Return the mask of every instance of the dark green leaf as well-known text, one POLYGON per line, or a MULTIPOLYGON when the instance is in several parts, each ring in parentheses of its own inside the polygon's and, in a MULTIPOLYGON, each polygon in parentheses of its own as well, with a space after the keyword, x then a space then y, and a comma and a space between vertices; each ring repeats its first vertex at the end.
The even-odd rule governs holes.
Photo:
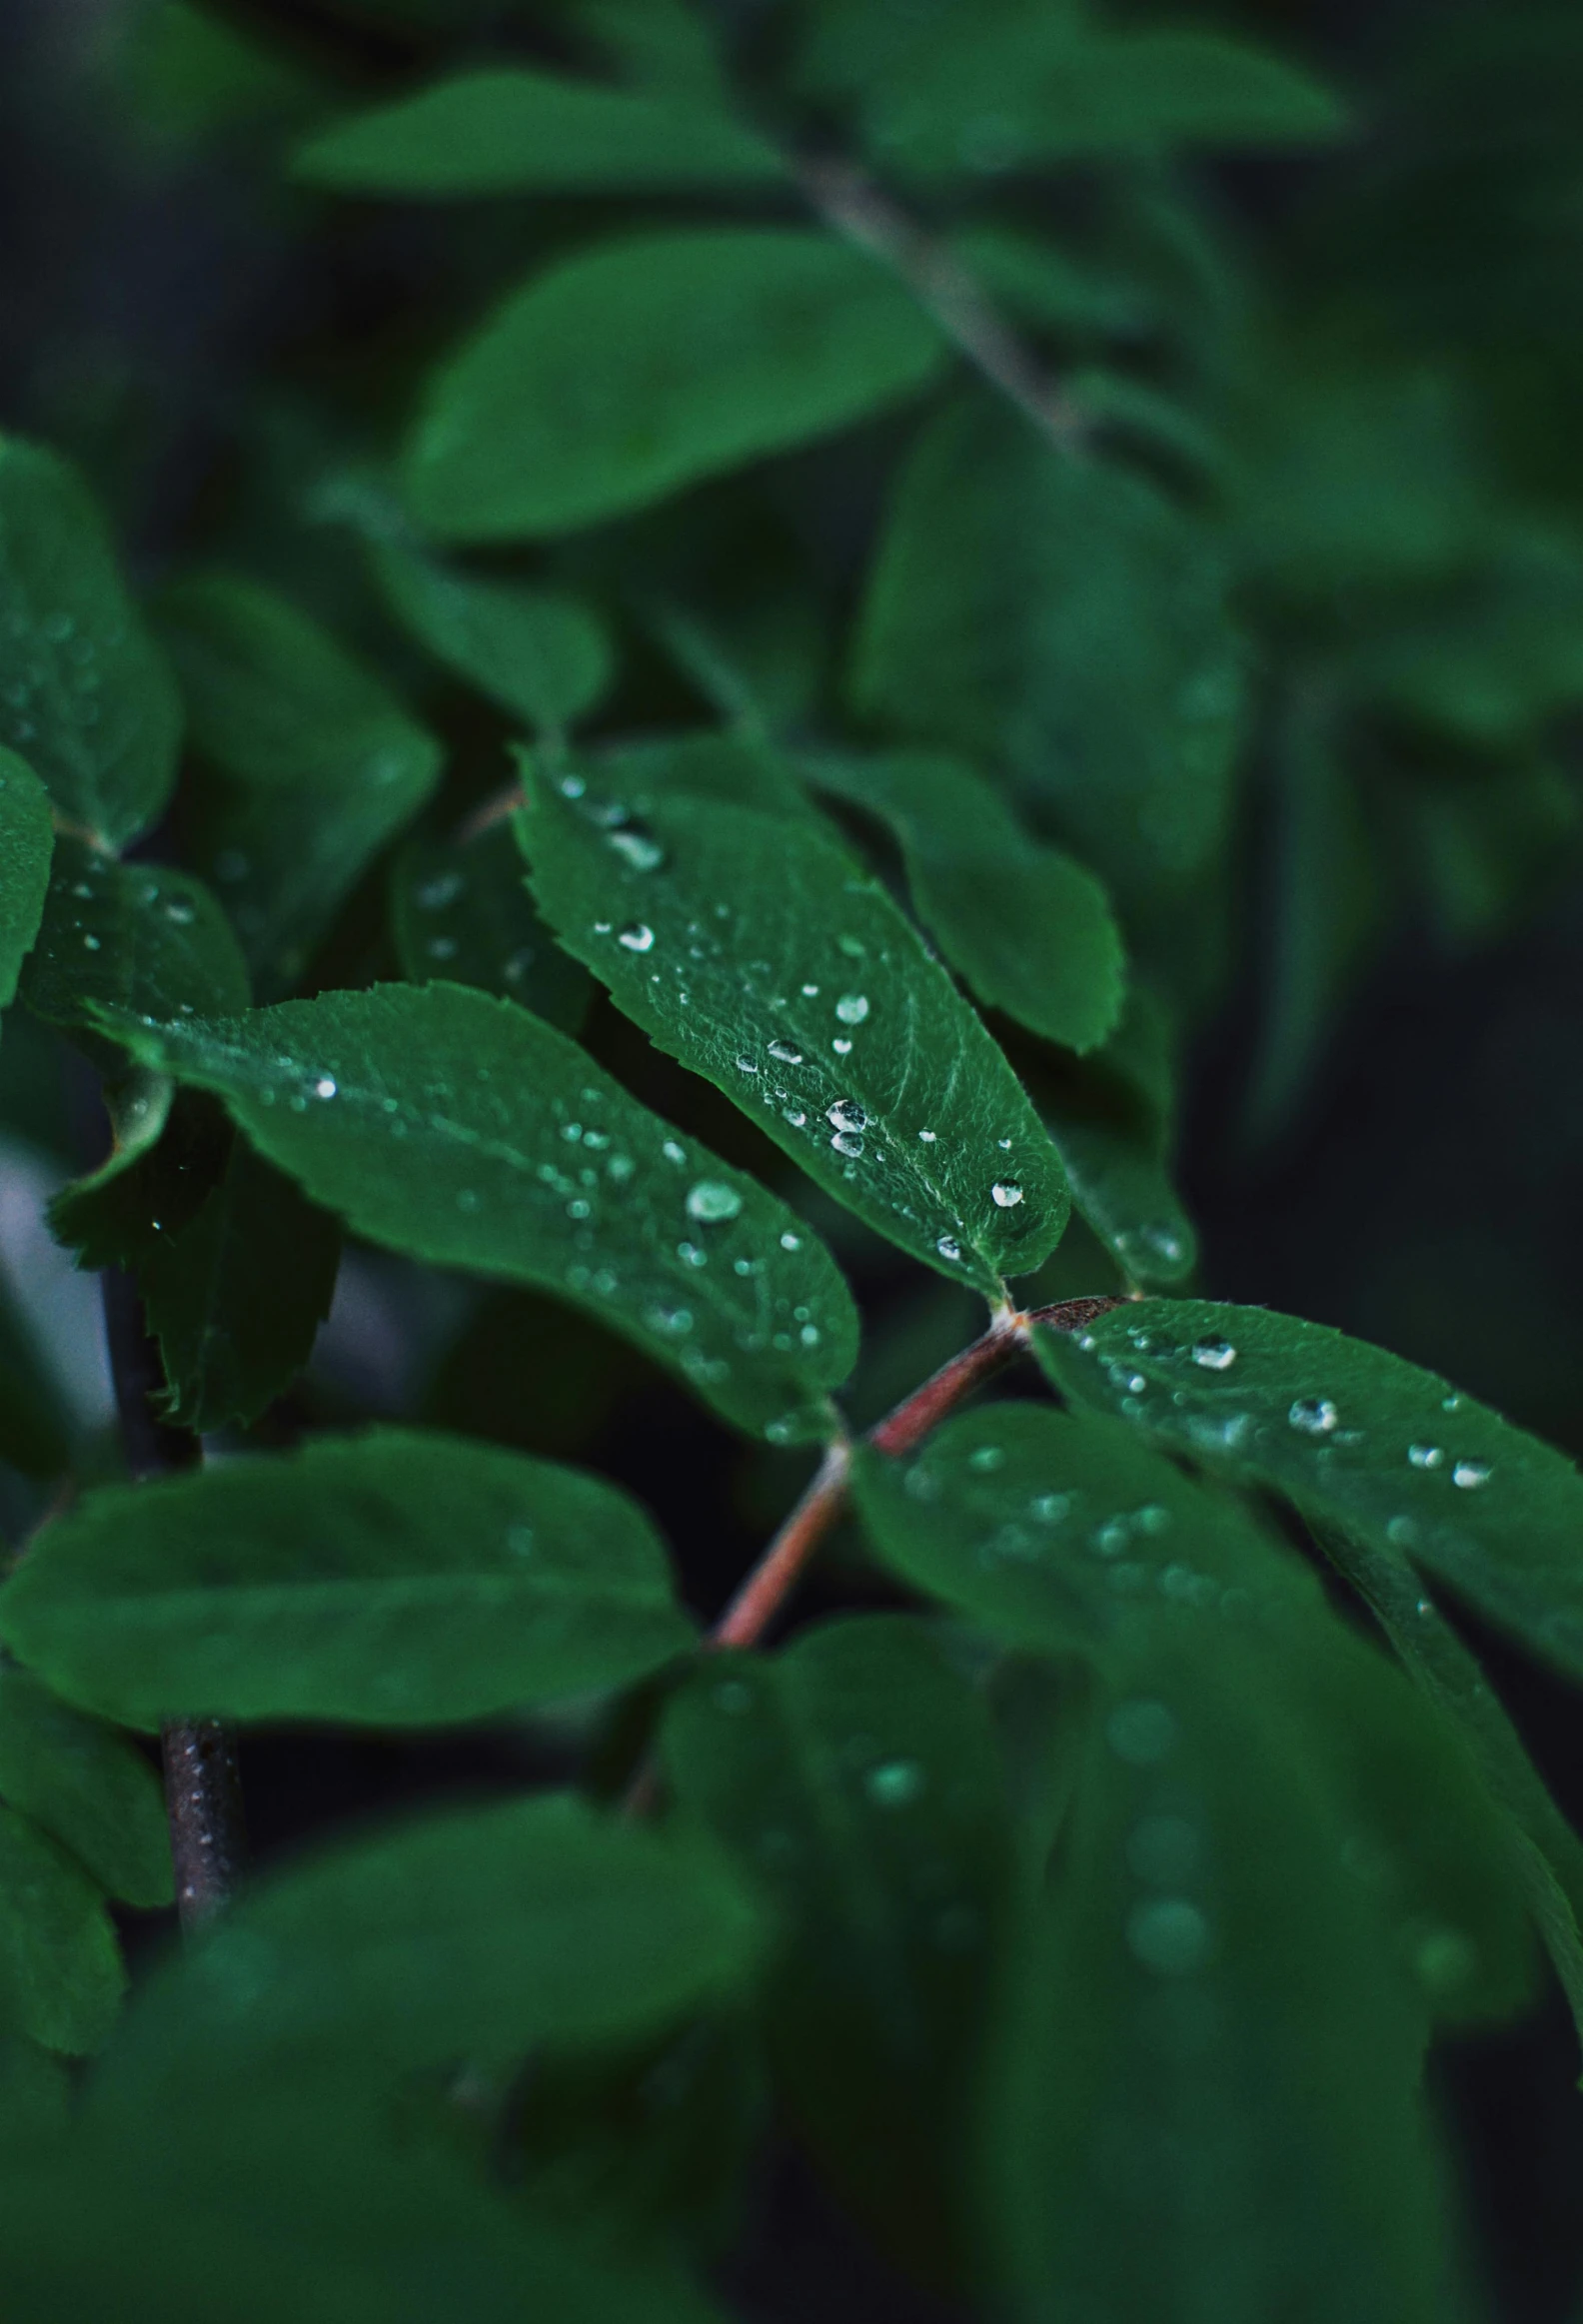
POLYGON ((68 1466, 77 1424, 54 1375, 42 1356, 38 1335, 5 1284, 0 1279, 0 1460, 29 1478, 54 1478, 68 1466))
POLYGON ((803 763, 815 784, 884 818, 900 840, 910 891, 919 916, 982 1003, 1001 1009, 1043 1037, 1081 1051, 1099 1044, 1112 1029, 1121 1010, 1125 965, 1121 942, 1100 883, 1074 859, 1030 835, 990 783, 948 758, 899 753, 865 758, 821 754, 803 763))
POLYGON ((75 2055, 97 2050, 108 2037, 119 2011, 125 1975, 115 1934, 97 1887, 84 1870, 22 1815, 0 1805, 0 2006, 7 2021, 47 2048, 75 2055))
POLYGON ((251 995, 247 967, 223 912, 211 892, 192 875, 155 864, 121 864, 68 832, 57 838, 39 938, 22 971, 21 993, 35 1013, 62 1027, 90 1028, 96 1007, 124 1010, 152 1020, 192 1014, 217 1014, 245 1007, 251 995))
POLYGON ((662 1546, 637 1504, 596 1478, 464 1439, 384 1429, 353 1438, 313 1440, 299 1455, 225 1464, 158 1484, 102 1489, 42 1531, 0 1598, 0 1628, 13 1651, 70 1699, 128 1724, 152 1728, 176 1712, 243 1720, 326 1719, 398 1726, 470 1719, 631 1681, 688 1649, 696 1633, 675 1602, 662 1546))
POLYGON ((563 950, 538 914, 529 891, 526 867, 511 820, 504 818, 459 841, 415 840, 403 852, 394 868, 392 884, 392 930, 403 970, 415 984, 441 979, 468 984, 515 1000, 568 1033, 580 1032, 596 988, 584 969, 563 950))
POLYGON ((783 229, 653 232, 564 260, 516 293, 434 380, 407 461, 407 491, 421 524, 443 538, 467 541, 560 534, 643 507, 701 479, 851 425, 922 387, 943 362, 943 342, 906 293, 869 258, 817 234, 783 229))
MULTIPOLYGON (((594 811, 605 818, 614 851, 640 868, 647 853, 645 820, 656 807, 675 797, 710 800, 804 820, 816 818, 793 762, 763 737, 752 732, 727 734, 711 729, 580 753, 573 771, 595 787, 594 811)), ((540 762, 531 752, 517 752, 526 781, 531 780, 540 762)))
POLYGON ((1065 337, 1135 340, 1147 336, 1159 323, 1159 301, 1140 280, 1083 263, 1049 240, 994 224, 964 229, 949 238, 948 249, 967 274, 1017 323, 1065 337))
POLYGON ((276 992, 299 979, 314 944, 375 854, 414 816, 439 779, 441 747, 370 672, 288 601, 240 576, 216 575, 180 583, 161 602, 163 628, 186 695, 193 742, 211 764, 212 777, 195 801, 197 857, 225 901, 262 989, 276 992))
POLYGON ((762 1947, 762 1917, 721 1859, 702 1844, 601 1817, 567 1794, 436 1813, 340 1846, 262 1884, 180 1960, 169 1960, 142 1991, 98 2086, 100 2107, 141 2109, 266 2073, 327 2089, 352 2069, 386 2076, 474 2057, 483 2065, 511 2064, 530 2046, 610 2042, 660 2028, 748 1981, 762 1947))
POLYGON ((58 814, 111 848, 120 846, 158 819, 174 783, 182 712, 169 672, 127 595, 100 514, 73 467, 52 453, 16 438, 0 438, 0 743, 24 755, 43 780, 58 814))
POLYGON ((1374 1894, 1342 1868, 1351 1831, 1346 1809, 1315 1779, 1307 1731, 1253 1645, 1226 1631, 1212 1655, 1190 1633, 1154 1634, 1146 1653, 1100 1697, 1055 1881, 1037 1902, 1000 2033, 987 2113, 985 2183, 1013 2317, 1094 2316, 1128 2324, 1213 2316, 1218 2324, 1441 2324, 1465 2312, 1449 2281, 1444 2230, 1420 2102, 1421 2008, 1382 1942, 1374 1894))
POLYGON ((118 1036, 184 1080, 217 1092, 258 1149, 361 1232, 411 1255, 549 1289, 592 1312, 677 1371, 725 1417, 782 1443, 828 1433, 824 1391, 845 1379, 855 1355, 856 1320, 847 1291, 821 1243, 773 1195, 638 1104, 573 1043, 519 1007, 455 985, 342 992, 206 1024, 117 1025, 118 1036))
POLYGON ((1261 1310, 1199 1302, 1161 1302, 1102 1316, 1079 1338, 1040 1331, 1039 1357, 1058 1386, 1089 1404, 1120 1411, 1133 1426, 1200 1460, 1282 1491, 1305 1512, 1358 1538, 1374 1551, 1440 1576, 1487 1616, 1575 1674, 1583 1673, 1583 1589, 1575 1547, 1583 1521, 1583 1482, 1569 1461, 1429 1373, 1329 1328, 1261 1310))
POLYGON ((626 802, 595 795, 578 772, 532 780, 525 826, 536 894, 568 945, 609 985, 619 1005, 665 1048, 727 1092, 821 1185, 888 1238, 942 1272, 997 1295, 1001 1274, 1030 1272, 1058 1242, 1068 1210, 1060 1166, 1001 1053, 880 885, 817 825, 697 798, 655 798, 640 828, 626 802))
POLYGON ((6 2164, 6 2179, 12 2178, 14 2166, 36 2166, 42 2156, 63 2140, 71 2120, 72 2094, 70 2071, 61 2059, 19 2033, 0 2035, 0 2156, 6 2164))
POLYGON ((69 1849, 108 1892, 132 1904, 153 1908, 173 1901, 171 1854, 160 1779, 144 1754, 111 1728, 70 1708, 26 1671, 0 1665, 0 1797, 69 1849))
POLYGON ((608 690, 614 674, 614 652, 607 630, 581 600, 563 592, 465 574, 406 546, 385 545, 375 553, 375 570, 394 613, 439 659, 537 730, 557 734, 594 708, 608 690))
POLYGON ((667 1715, 664 1756, 681 1802, 721 1836, 778 1903, 788 1938, 769 1997, 772 2054, 820 2161, 891 2242, 937 2270, 961 2258, 963 2164, 967 2117, 1011 1861, 1002 1771, 987 1710, 918 1624, 905 1618, 866 1618, 817 1629, 768 1666, 739 1661, 698 1679, 667 1715))
POLYGON ((295 173, 310 182, 343 190, 435 198, 511 193, 753 185, 787 177, 789 166, 774 147, 721 110, 678 91, 638 93, 523 68, 465 71, 406 98, 321 129, 298 151, 295 173))
POLYGON ((1074 1207, 1115 1258, 1129 1282, 1145 1289, 1161 1289, 1181 1282, 1192 1273, 1197 1257, 1197 1236, 1173 1186, 1159 1139, 1137 1120, 1087 1112, 1068 1092, 1040 1098, 1040 1112, 1067 1174, 1074 1207))
POLYGON ((22 962, 38 933, 48 889, 53 836, 49 796, 28 763, 0 745, 0 1009, 9 1004, 16 992, 22 962))
POLYGON ((1243 692, 1238 642, 1226 616, 1222 566, 1207 537, 1138 475, 1057 452, 1020 418, 975 400, 948 411, 925 430, 902 475, 870 581, 851 686, 857 707, 901 733, 938 741, 1009 769, 1027 801, 1061 828, 1125 898, 1194 873, 1213 855, 1225 828, 1243 692))

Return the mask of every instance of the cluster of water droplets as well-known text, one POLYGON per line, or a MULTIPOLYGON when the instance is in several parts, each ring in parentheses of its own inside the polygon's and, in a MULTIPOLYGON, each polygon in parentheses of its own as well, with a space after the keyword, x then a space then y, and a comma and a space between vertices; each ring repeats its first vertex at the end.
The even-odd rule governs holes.
POLYGON ((117 621, 87 633, 72 612, 61 607, 39 615, 14 602, 0 619, 0 739, 24 755, 41 741, 58 740, 60 726, 92 730, 103 720, 103 662, 125 643, 125 625, 117 621))

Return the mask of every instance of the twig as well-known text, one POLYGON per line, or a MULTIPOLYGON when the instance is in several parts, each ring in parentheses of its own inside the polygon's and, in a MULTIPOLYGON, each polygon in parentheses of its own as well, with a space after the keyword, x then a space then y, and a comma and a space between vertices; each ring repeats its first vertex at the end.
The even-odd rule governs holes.
POLYGON ((881 260, 906 282, 916 299, 965 359, 1068 457, 1079 457, 1087 446, 1088 422, 1080 407, 1051 379, 987 301, 969 274, 854 164, 841 158, 804 159, 797 172, 806 198, 824 222, 845 239, 881 260))
MULTIPOLYGON (((235 1739, 220 1722, 168 1721, 161 1729, 167 1814, 179 1915, 185 1930, 199 1926, 228 1901, 240 1875, 245 1840, 235 1739)), ((152 1401, 164 1384, 158 1353, 149 1337, 134 1279, 114 1268, 102 1277, 108 1351, 128 1469, 137 1482, 176 1474, 200 1465, 203 1453, 198 1437, 160 1421, 152 1401)))

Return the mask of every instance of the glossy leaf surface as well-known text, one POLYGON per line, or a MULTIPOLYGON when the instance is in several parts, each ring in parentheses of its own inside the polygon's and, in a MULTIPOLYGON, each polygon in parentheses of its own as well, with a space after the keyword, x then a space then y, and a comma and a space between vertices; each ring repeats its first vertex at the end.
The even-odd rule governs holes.
POLYGON ((1031 1271, 1058 1241, 1068 1211, 1064 1180, 1055 1155, 1000 1051, 879 883, 817 826, 712 801, 656 798, 640 828, 626 807, 574 774, 534 780, 524 826, 536 895, 567 943, 609 986, 619 1005, 664 1048, 724 1089, 824 1188, 889 1239, 940 1271, 994 1294, 1001 1275, 1031 1271))
POLYGON ((38 932, 48 890, 53 834, 49 796, 28 762, 0 745, 0 1009, 14 997, 23 960, 38 932))
POLYGON ((1583 1589, 1575 1547, 1583 1521, 1583 1481, 1563 1456, 1402 1359, 1325 1327, 1261 1310, 1195 1302, 1163 1303, 1099 1319, 1079 1340, 1039 1333, 1039 1356, 1058 1385, 1090 1404, 1121 1411, 1133 1426, 1210 1464, 1285 1492, 1299 1507, 1395 1558, 1437 1574, 1493 1620, 1574 1672, 1583 1670, 1583 1589))
POLYGON ((160 1779, 147 1757, 111 1728, 72 1709, 26 1670, 0 1666, 0 1797, 61 1843, 109 1893, 137 1906, 158 1907, 173 1899, 171 1855, 160 1779))
POLYGON ((557 535, 643 507, 700 480, 847 426, 921 388, 943 361, 942 342, 907 294, 870 259, 818 235, 789 229, 653 232, 563 260, 515 294, 433 380, 406 462, 407 493, 419 522, 442 539, 477 541, 557 535))
POLYGON ((566 729, 599 703, 614 676, 614 650, 607 631, 586 603, 568 593, 467 574, 405 546, 385 546, 375 553, 375 571, 396 617, 443 663, 535 729, 554 733, 566 729))
POLYGON ((56 842, 42 925, 22 973, 22 995, 35 1013, 62 1027, 92 1028, 97 1008, 121 1009, 156 1018, 218 1013, 246 1007, 251 994, 247 966, 223 911, 203 882, 183 872, 152 864, 123 864, 63 831, 56 842))
POLYGON ((406 98, 318 130, 296 156, 296 174, 312 183, 347 191, 433 198, 511 193, 753 185, 785 177, 788 166, 772 146, 723 112, 676 92, 640 93, 528 69, 463 72, 406 98))
POLYGON ((440 979, 473 985, 517 1002, 568 1033, 580 1032, 596 989, 586 971, 558 943, 533 903, 522 853, 510 820, 503 819, 462 840, 415 840, 401 853, 392 877, 392 930, 404 973, 416 984, 440 979))
POLYGON ((418 1257, 544 1288, 591 1311, 676 1371, 727 1419, 784 1441, 826 1433, 823 1392, 845 1378, 855 1354, 856 1320, 846 1288, 819 1241, 777 1198, 642 1107, 572 1042, 519 1007, 457 985, 337 993, 224 1021, 116 1029, 146 1060, 219 1095, 257 1148, 364 1235, 418 1257))
POLYGON ((231 1463, 158 1484, 105 1489, 45 1530, 0 1598, 0 1628, 14 1652, 74 1702, 149 1729, 176 1713, 250 1720, 294 1718, 405 1725, 469 1719, 630 1681, 689 1648, 695 1631, 676 1604, 662 1546, 637 1505, 598 1478, 461 1439, 382 1428, 358 1437, 313 1441, 297 1456, 231 1463))
POLYGON ((112 847, 120 847, 158 818, 174 783, 181 732, 181 707, 171 675, 130 600, 98 509, 72 466, 53 453, 14 437, 0 438, 0 744, 26 757, 45 784, 58 815, 112 847))

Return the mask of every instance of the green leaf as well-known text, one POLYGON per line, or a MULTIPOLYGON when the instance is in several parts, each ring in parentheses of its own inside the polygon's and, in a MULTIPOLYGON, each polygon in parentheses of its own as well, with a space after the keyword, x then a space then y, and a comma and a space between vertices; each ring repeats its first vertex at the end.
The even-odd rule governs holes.
POLYGON ((787 1937, 766 2002, 773 2058, 818 2159, 891 2244, 943 2272, 962 2259, 962 2182, 967 2122, 1011 1860, 1002 1766, 986 1708, 915 1620, 868 1617, 819 1628, 769 1664, 735 1661, 698 1678, 667 1714, 664 1759, 682 1805, 713 1828, 775 1900, 787 1937))
POLYGON ((843 1282, 818 1239, 767 1190, 640 1106, 571 1041, 517 1006, 456 985, 334 993, 224 1021, 115 1028, 146 1060, 221 1096, 253 1144, 359 1232, 417 1257, 547 1289, 595 1314, 674 1370, 727 1419, 781 1443, 827 1434, 824 1392, 845 1378, 855 1357, 856 1317, 843 1282))
POLYGON ((1159 330, 1159 300, 1142 279, 1079 259, 1051 240, 997 224, 967 227, 947 237, 947 249, 972 280, 1017 323, 1040 333, 1053 332, 1064 338, 1138 341, 1159 330))
POLYGON ((982 1004, 999 1008, 1042 1037, 1083 1052, 1104 1040, 1121 1012, 1125 963, 1121 942, 1102 886, 1080 863, 1030 834, 990 783, 949 759, 898 753, 880 757, 819 756, 802 762, 816 785, 883 818, 899 839, 911 895, 919 916, 982 1004))
POLYGON ((99 2106, 138 2112, 243 2080, 295 2081, 328 2092, 350 2076, 395 2076, 472 2057, 485 2066, 513 2064, 527 2048, 613 2041, 666 2027, 702 2003, 738 1991, 754 1972, 762 1946, 762 1915, 721 1859, 703 1844, 602 1817, 564 1793, 433 1813, 343 1844, 259 1885, 179 1960, 167 1960, 143 1989, 98 2083, 99 2106))
POLYGON ((38 933, 45 906, 54 838, 49 796, 27 762, 0 745, 0 1009, 15 997, 22 964, 38 933))
POLYGON ((401 852, 392 876, 392 930, 403 971, 415 984, 440 979, 469 984, 516 1001, 569 1034, 580 1032, 596 989, 583 967, 561 948, 533 905, 521 849, 510 819, 500 819, 469 837, 454 841, 414 840, 401 852))
POLYGON ((852 425, 923 387, 944 361, 943 342, 903 289, 866 256, 809 231, 746 229, 650 232, 561 261, 516 293, 434 379, 406 461, 407 494, 422 526, 445 539, 471 541, 561 534, 644 507, 704 478, 852 425))
POLYGON ((168 669, 128 598, 100 513, 74 468, 53 453, 14 437, 0 437, 0 743, 26 757, 43 781, 58 814, 111 848, 120 847, 158 819, 174 784, 181 733, 181 708, 168 669))
POLYGON ((64 830, 57 838, 43 917, 36 944, 22 968, 21 993, 34 1013, 61 1027, 92 1028, 99 1008, 123 1010, 149 1020, 245 1008, 251 995, 247 967, 221 906, 199 878, 161 865, 119 862, 64 830))
POLYGON ((856 708, 901 734, 939 742, 1008 769, 1029 806, 1061 830, 1125 900, 1189 876, 1211 859, 1225 832, 1244 693, 1238 643, 1226 614, 1222 565, 1207 536, 1140 477, 1114 466, 1061 454, 1016 415, 965 400, 928 425, 903 470, 869 582, 850 687, 856 708))
POLYGON ((1465 2312, 1449 2281, 1445 2232, 1420 2104, 1421 2011, 1382 1942, 1369 1885, 1341 1870, 1350 1833, 1347 1812, 1315 1777, 1306 1729, 1252 1643, 1226 1633, 1209 1655, 1200 1637, 1161 1634, 1100 1698, 1063 1842, 1060 1875, 1033 1904, 990 2075, 983 2174, 1010 2314, 1265 2324, 1274 2315, 1314 2324, 1440 2324, 1465 2312))
POLYGON ((1038 1356, 1057 1387, 1090 1405, 1121 1412, 1134 1427, 1195 1458, 1280 1491, 1306 1513, 1355 1537, 1376 1552, 1438 1575, 1489 1618, 1576 1676, 1583 1673, 1583 1593, 1575 1547, 1583 1517, 1583 1481, 1566 1458, 1418 1367, 1327 1327, 1249 1307, 1165 1301, 1100 1317, 1077 1339, 1040 1330, 1038 1356))
POLYGON ((0 2006, 9 2022, 48 2049, 79 2055, 100 2049, 115 2024, 126 1980, 116 1937, 99 1892, 85 1871, 22 1815, 0 1805, 0 2006))
POLYGON ((1506 2015, 1526 1997, 1530 1947, 1515 1850, 1464 1744, 1378 1653, 1365 1647, 1329 1613, 1315 1573, 1268 1537, 1238 1504, 1191 1481, 1120 1422, 1010 1402, 952 1419, 904 1464, 860 1448, 852 1472, 857 1506, 874 1547, 891 1570, 1019 1648, 1057 1657, 1081 1654, 1113 1685, 1138 1682, 1141 1658, 1185 1635, 1204 1661, 1255 1654, 1289 1714, 1307 1721, 1310 1769, 1345 1807, 1354 1836, 1347 1871, 1369 1885, 1389 1944, 1435 2011, 1462 2019, 1506 2015))
POLYGON ((294 172, 306 181, 335 189, 433 199, 499 194, 756 185, 787 178, 790 167, 773 146, 719 108, 677 91, 635 93, 528 69, 466 70, 396 102, 337 122, 315 133, 298 152, 294 172))
POLYGON ((161 599, 162 626, 186 696, 193 744, 211 764, 211 778, 194 801, 196 856, 225 901, 262 990, 276 992, 299 980, 313 947, 373 857, 415 815, 440 778, 442 748, 373 675, 289 601, 239 576, 218 574, 182 582, 161 599))
POLYGON ((174 1895, 170 1845, 160 1780, 148 1760, 125 1737, 70 1708, 26 1671, 0 1665, 0 1797, 67 1848, 108 1892, 132 1904, 150 1908, 170 1904, 174 1895))
POLYGON ((825 1189, 892 1241, 943 1273, 997 1296, 1002 1274, 1030 1272, 1059 1241, 1068 1205, 1059 1164, 1000 1051, 880 885, 818 826, 700 798, 655 798, 640 828, 623 801, 594 794, 578 772, 531 781, 525 830, 536 895, 568 946, 608 984, 619 1005, 664 1048, 727 1092, 825 1189))
POLYGON ((0 1460, 29 1478, 47 1479, 59 1476, 69 1465, 77 1423, 55 1377, 43 1360, 36 1331, 0 1278, 0 1460))
POLYGON ((629 1682, 688 1649, 696 1633, 676 1604, 662 1546, 639 1507, 614 1488, 582 1473, 458 1438, 380 1428, 358 1437, 316 1440, 295 1456, 231 1462, 160 1483, 102 1489, 42 1531, 0 1597, 0 1630, 15 1654, 73 1702, 150 1730, 178 1712, 236 1720, 321 1719, 399 1726, 466 1720, 629 1682))
POLYGON ((381 545, 374 554, 374 568, 392 611, 438 659, 537 730, 555 735, 599 705, 614 677, 614 650, 607 630, 583 600, 564 592, 464 573, 403 545, 381 545))
POLYGON ((60 2143, 70 2125, 73 2093, 70 2072, 62 2060, 19 2033, 0 2035, 0 2159, 5 2160, 7 2181, 14 2176, 16 2166, 36 2166, 42 2154, 60 2143))

